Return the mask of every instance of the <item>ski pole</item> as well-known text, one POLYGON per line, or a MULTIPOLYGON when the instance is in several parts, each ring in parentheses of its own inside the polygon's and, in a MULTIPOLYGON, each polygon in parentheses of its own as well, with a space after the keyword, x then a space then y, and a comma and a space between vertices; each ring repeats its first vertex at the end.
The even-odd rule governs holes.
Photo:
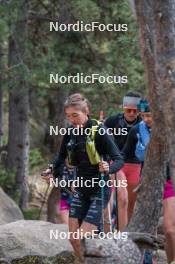
MULTIPOLYGON (((101 190, 101 199, 102 213, 102 232, 104 232, 104 188, 102 185, 101 190)), ((104 173, 101 173, 101 179, 103 183, 104 181, 104 173)))
MULTIPOLYGON (((104 226, 105 222, 104 217, 104 187, 102 184, 101 191, 101 199, 102 213, 102 232, 104 232, 104 226)), ((105 179, 105 175, 104 172, 101 172, 101 179, 102 183, 103 183, 105 179)), ((103 162, 104 161, 102 156, 101 158, 101 162, 103 162)))
MULTIPOLYGON (((107 207, 108 213, 108 215, 110 227, 110 231, 112 232, 112 220, 111 215, 110 204, 109 202, 107 207)), ((99 114, 99 119, 103 124, 104 122, 104 118, 105 120, 104 116, 104 112, 102 109, 99 114)), ((103 209, 104 207, 104 193, 103 193, 102 197, 103 197, 103 209)), ((104 179, 104 174, 105 173, 101 174, 101 179, 104 179)), ((104 225, 104 212, 103 214, 103 227, 104 225)), ((105 192, 104 191, 103 189, 102 192, 105 192)), ((103 162, 103 157, 102 160, 103 162)))
POLYGON ((110 205, 110 201, 108 204, 108 212, 109 222, 110 228, 110 232, 112 232, 112 221, 111 214, 110 205))
MULTIPOLYGON (((116 195, 116 228, 118 232, 119 229, 119 217, 118 202, 118 193, 117 184, 115 189, 116 193, 115 191, 116 195)), ((117 174, 115 174, 115 179, 117 183, 117 174)))
POLYGON ((104 113, 102 109, 99 114, 99 121, 103 123, 104 123, 104 113))
MULTIPOLYGON (((101 200, 102 214, 101 212, 102 216, 102 232, 104 232, 104 187, 101 187, 101 200)), ((101 110, 99 114, 99 119, 103 124, 104 120, 104 112, 101 110)), ((104 174, 105 173, 101 172, 101 179, 103 183, 104 181, 104 174)), ((103 157, 101 157, 101 161, 103 161, 103 157)))
MULTIPOLYGON (((104 233, 104 221, 105 223, 104 218, 104 188, 102 185, 101 189, 101 193, 102 205, 102 230, 104 233)), ((110 205, 110 201, 109 201, 107 206, 108 214, 109 222, 108 222, 110 226, 110 232, 112 232, 112 223, 111 214, 110 205)), ((105 174, 104 176, 104 173, 101 173, 101 179, 104 183, 105 174)), ((103 161, 103 158, 100 160, 103 161)))

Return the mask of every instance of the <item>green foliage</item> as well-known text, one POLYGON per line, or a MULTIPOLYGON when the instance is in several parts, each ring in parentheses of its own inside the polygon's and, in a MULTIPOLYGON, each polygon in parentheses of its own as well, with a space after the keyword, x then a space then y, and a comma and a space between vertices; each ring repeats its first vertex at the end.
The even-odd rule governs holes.
POLYGON ((71 3, 73 8, 72 11, 73 15, 76 19, 77 20, 82 20, 86 23, 90 22, 91 21, 96 21, 100 19, 100 7, 95 2, 97 1, 87 0, 75 0, 71 1, 71 3))
MULTIPOLYGON (((100 110, 104 110, 106 115, 110 115, 119 110, 123 95, 129 90, 135 90, 145 93, 143 74, 143 68, 140 57, 137 25, 131 11, 129 0, 113 0, 109 1, 91 0, 73 0, 64 2, 55 0, 51 1, 45 0, 37 1, 31 0, 29 4, 28 11, 29 18, 27 25, 27 31, 25 45, 25 62, 11 69, 3 70, 3 76, 5 76, 4 88, 8 86, 10 81, 13 85, 16 76, 24 76, 27 83, 30 88, 31 108, 31 115, 32 123, 36 123, 43 128, 47 129, 51 120, 47 119, 48 109, 48 101, 53 95, 53 90, 55 96, 60 96, 60 88, 68 93, 81 92, 88 97, 92 104, 92 114, 97 117, 100 110), (92 21, 98 21, 105 24, 128 24, 128 32, 49 32, 49 19, 61 17, 63 23, 74 23, 78 20, 88 23, 92 21), (116 84, 99 83, 91 84, 49 84, 49 73, 56 73, 63 75, 74 75, 78 72, 83 72, 85 75, 95 73, 114 75, 128 75, 128 83, 124 85, 116 84)), ((2 41, 2 45, 5 52, 5 64, 7 64, 8 56, 8 37, 12 33, 10 23, 14 25, 19 19, 24 19, 22 13, 24 9, 19 7, 25 2, 22 0, 13 0, 7 5, 0 7, 0 11, 3 15, 0 18, 0 34, 2 41)), ((38 148, 42 141, 37 144, 33 140, 33 130, 31 133, 31 141, 35 143, 30 153, 30 170, 42 163, 42 155, 38 148)), ((42 131, 37 129, 38 133, 42 131)), ((18 36, 11 36, 15 38, 18 36)))
POLYGON ((7 36, 8 34, 8 28, 5 20, 1 19, 0 20, 0 33, 1 31, 0 40, 2 43, 4 36, 7 36))
POLYGON ((0 177, 0 184, 3 189, 9 194, 13 191, 15 182, 15 172, 13 171, 7 170, 3 164, 0 164, 0 172, 1 170, 0 177))
POLYGON ((38 208, 32 208, 24 210, 23 211, 24 219, 27 220, 38 220, 39 213, 40 209, 38 208))
POLYGON ((44 163, 41 151, 37 148, 32 149, 30 150, 29 159, 29 164, 30 170, 34 169, 35 167, 40 166, 44 163))
POLYGON ((16 187, 15 176, 16 175, 15 170, 12 170, 6 169, 4 165, 2 164, 0 164, 0 169, 1 173, 0 176, 0 185, 7 194, 18 204, 19 204, 20 192, 17 186, 16 187))

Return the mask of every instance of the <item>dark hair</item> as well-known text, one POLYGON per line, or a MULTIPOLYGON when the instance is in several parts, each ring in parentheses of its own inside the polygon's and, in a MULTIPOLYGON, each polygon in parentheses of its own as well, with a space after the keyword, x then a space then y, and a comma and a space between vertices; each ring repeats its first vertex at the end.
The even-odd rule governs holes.
POLYGON ((77 93, 70 95, 66 100, 64 104, 64 112, 66 108, 71 107, 75 107, 82 111, 83 112, 87 112, 89 115, 90 108, 90 104, 87 98, 85 98, 82 94, 78 93, 77 93))
POLYGON ((124 96, 133 97, 140 98, 141 97, 139 93, 131 91, 129 92, 124 96))

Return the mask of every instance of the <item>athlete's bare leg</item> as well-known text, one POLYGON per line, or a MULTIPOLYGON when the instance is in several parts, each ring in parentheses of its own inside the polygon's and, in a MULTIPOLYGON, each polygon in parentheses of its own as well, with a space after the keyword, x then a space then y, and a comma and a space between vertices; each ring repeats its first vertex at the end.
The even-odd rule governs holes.
MULTIPOLYGON (((117 188, 118 204, 118 210, 119 230, 121 231, 125 228, 128 222, 128 211, 127 213, 128 205, 128 192, 126 187, 121 187, 121 186, 117 188)), ((121 182, 122 180, 126 180, 126 178, 123 172, 121 171, 120 170, 117 174, 117 180, 121 182)))
POLYGON ((175 197, 169 197, 171 198, 164 199, 163 202, 164 220, 164 228, 166 240, 165 248, 167 256, 169 263, 173 261, 175 261, 175 197))
POLYGON ((81 238, 83 238, 88 232, 88 236, 94 229, 94 233, 97 229, 97 226, 94 225, 83 221, 81 226, 79 227, 79 223, 77 218, 74 218, 70 217, 69 220, 69 226, 70 242, 74 250, 75 254, 78 258, 80 263, 84 263, 84 249, 81 243, 81 238), (75 240, 74 233, 78 231, 78 229, 80 229, 80 234, 83 236, 76 239, 75 240))

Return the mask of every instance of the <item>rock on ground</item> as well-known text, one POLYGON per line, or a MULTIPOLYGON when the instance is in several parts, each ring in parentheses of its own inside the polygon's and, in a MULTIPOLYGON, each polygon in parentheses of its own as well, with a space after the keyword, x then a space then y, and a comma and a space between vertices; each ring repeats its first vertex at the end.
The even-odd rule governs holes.
POLYGON ((23 215, 21 211, 15 202, 3 191, 1 187, 0 188, 0 221, 0 225, 12 222, 23 219, 23 215))
POLYGON ((158 264, 166 264, 167 263, 167 259, 166 254, 164 250, 158 250, 155 255, 156 255, 157 263, 158 264))
POLYGON ((120 239, 118 240, 105 239, 105 240, 101 239, 95 240, 87 240, 86 243, 86 251, 87 259, 86 257, 87 264, 136 264, 140 264, 141 262, 141 255, 140 251, 137 246, 133 241, 129 239, 125 240, 120 239))
POLYGON ((0 264, 10 263, 13 264, 60 264, 58 263, 65 264, 73 263, 73 253, 71 245, 67 239, 60 239, 59 236, 60 232, 64 232, 67 233, 67 229, 65 225, 58 225, 47 222, 41 221, 22 220, 0 226, 0 264), (55 236, 50 237, 52 231, 55 236))
MULTIPOLYGON (((42 221, 21 220, 11 223, 5 224, 0 226, 0 264, 73 264, 77 263, 74 256, 72 248, 68 240, 68 230, 66 225, 54 224, 42 221)), ((141 254, 138 247, 130 238, 126 239, 115 239, 86 239, 84 244, 85 248, 85 264, 141 264, 141 254)), ((165 264, 166 259, 165 252, 162 251, 155 255, 158 256, 158 264, 165 264)))

